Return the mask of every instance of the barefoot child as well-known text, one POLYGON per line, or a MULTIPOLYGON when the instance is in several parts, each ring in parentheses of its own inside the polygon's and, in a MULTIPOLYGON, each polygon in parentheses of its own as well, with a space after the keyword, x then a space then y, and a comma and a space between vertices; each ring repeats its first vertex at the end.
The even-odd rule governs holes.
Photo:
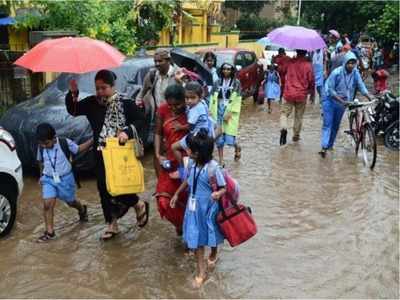
POLYGON ((187 204, 184 218, 183 231, 183 237, 185 242, 189 248, 195 250, 195 254, 197 262, 197 274, 194 279, 193 283, 194 287, 199 287, 205 282, 207 275, 207 265, 209 269, 214 267, 217 261, 218 245, 223 242, 223 237, 216 222, 217 215, 219 211, 219 206, 217 201, 222 197, 225 192, 225 179, 219 167, 212 176, 216 178, 217 188, 214 192, 210 183, 209 172, 207 168, 212 159, 212 155, 214 147, 214 139, 208 135, 207 130, 201 129, 196 135, 189 135, 187 142, 189 148, 188 152, 191 159, 188 166, 187 174, 187 178, 178 189, 171 200, 171 207, 175 207, 177 201, 180 193, 184 191, 187 187, 190 195, 187 204), (211 247, 211 251, 206 264, 205 259, 205 246, 211 247))
POLYGON ((217 136, 216 143, 218 149, 219 159, 219 163, 223 166, 223 150, 225 145, 227 145, 235 147, 235 161, 238 161, 241 157, 241 148, 237 143, 236 138, 238 131, 241 108, 241 103, 242 101, 240 89, 240 82, 235 77, 234 69, 233 65, 227 63, 223 63, 220 69, 221 78, 214 87, 213 93, 210 99, 210 112, 212 117, 217 123, 217 131, 219 136, 217 136))
POLYGON ((276 69, 277 69, 277 65, 273 64, 272 64, 268 66, 268 70, 265 74, 264 91, 265 99, 267 101, 268 109, 268 113, 272 113, 271 105, 271 101, 274 101, 280 98, 281 90, 281 80, 279 74, 276 69))
POLYGON ((54 209, 57 199, 61 200, 78 211, 80 221, 87 221, 87 206, 82 204, 76 199, 75 194, 76 185, 72 171, 72 167, 69 158, 65 152, 69 152, 75 154, 89 149, 93 142, 92 139, 78 146, 78 145, 68 139, 64 140, 67 149, 64 149, 61 140, 56 135, 55 129, 49 123, 43 123, 37 126, 36 135, 39 146, 37 153, 37 157, 40 167, 41 174, 40 183, 42 186, 42 195, 44 203, 44 211, 45 233, 38 238, 37 242, 45 242, 55 238, 54 223, 54 209))

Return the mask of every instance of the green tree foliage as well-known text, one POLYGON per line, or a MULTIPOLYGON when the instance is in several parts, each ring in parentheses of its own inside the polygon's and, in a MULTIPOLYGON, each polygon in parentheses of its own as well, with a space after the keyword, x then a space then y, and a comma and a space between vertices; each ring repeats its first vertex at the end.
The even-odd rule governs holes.
POLYGON ((369 31, 379 39, 387 42, 390 41, 398 40, 399 31, 398 27, 399 17, 399 1, 302 1, 302 22, 305 21, 309 23, 316 29, 326 32, 330 29, 335 29, 342 33, 346 33, 350 34, 354 32, 369 31))
POLYGON ((39 30, 69 30, 78 32, 78 34, 106 41, 115 46, 128 55, 134 53, 136 48, 151 44, 155 44, 158 42, 160 33, 163 28, 172 26, 173 22, 174 13, 181 1, 177 0, 141 0, 119 1, 95 0, 76 1, 68 0, 61 1, 47 0, 31 0, 30 5, 36 7, 41 13, 38 15, 25 15, 17 18, 17 27, 39 30))
POLYGON ((239 10, 242 14, 247 15, 258 15, 258 14, 262 9, 269 2, 268 0, 262 1, 257 0, 251 1, 225 0, 224 5, 225 8, 229 8, 237 10, 239 10))
POLYGON ((385 44, 389 44, 399 40, 399 2, 395 1, 386 3, 382 13, 378 18, 374 18, 368 22, 368 29, 374 37, 375 37, 380 41, 385 44))

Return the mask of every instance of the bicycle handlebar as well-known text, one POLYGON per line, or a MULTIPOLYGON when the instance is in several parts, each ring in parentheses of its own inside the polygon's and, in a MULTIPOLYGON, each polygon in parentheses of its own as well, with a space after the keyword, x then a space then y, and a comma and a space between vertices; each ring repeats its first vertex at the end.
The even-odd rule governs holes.
POLYGON ((374 99, 374 100, 366 102, 361 102, 355 101, 351 102, 347 102, 345 106, 350 110, 358 108, 370 106, 376 103, 379 100, 374 99))

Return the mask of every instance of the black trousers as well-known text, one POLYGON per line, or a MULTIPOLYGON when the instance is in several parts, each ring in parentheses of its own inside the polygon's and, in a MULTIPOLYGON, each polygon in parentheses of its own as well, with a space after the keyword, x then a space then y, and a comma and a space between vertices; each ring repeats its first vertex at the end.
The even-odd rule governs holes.
POLYGON ((107 190, 105 168, 103 159, 101 151, 96 151, 95 155, 96 161, 96 165, 97 186, 101 200, 102 208, 106 224, 110 224, 114 220, 122 217, 126 214, 130 207, 134 207, 139 201, 139 197, 135 194, 129 194, 116 196, 114 197, 109 194, 107 190))

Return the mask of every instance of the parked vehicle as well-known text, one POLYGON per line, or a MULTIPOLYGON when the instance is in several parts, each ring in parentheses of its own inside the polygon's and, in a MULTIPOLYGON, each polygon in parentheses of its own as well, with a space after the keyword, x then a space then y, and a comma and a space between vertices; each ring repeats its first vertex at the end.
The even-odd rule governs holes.
POLYGON ((6 236, 11 230, 15 221, 17 210, 17 201, 22 191, 23 187, 22 165, 17 155, 16 146, 15 142, 11 134, 1 127, 0 128, 0 237, 6 236))
POLYGON ((257 63, 257 57, 255 53, 251 51, 245 49, 233 48, 207 48, 196 52, 202 59, 206 52, 212 52, 216 55, 217 59, 217 69, 224 63, 229 63, 235 66, 237 71, 237 77, 241 83, 243 97, 257 96, 258 89, 263 79, 263 73, 260 67, 257 63))
MULTIPOLYGON (((270 45, 272 46, 267 46, 267 49, 263 51, 263 57, 264 61, 262 61, 265 69, 266 71, 266 67, 272 63, 273 56, 274 58, 276 55, 277 57, 279 48, 284 48, 276 45, 270 45)), ((296 56, 296 52, 293 50, 291 50, 284 47, 286 55, 292 58, 296 56)))
POLYGON ((399 98, 397 98, 389 92, 388 92, 378 97, 378 102, 375 108, 375 110, 372 116, 373 120, 372 124, 374 128, 376 135, 384 135, 384 143, 386 147, 392 150, 400 150, 399 137, 399 98))
MULTIPOLYGON (((70 79, 76 79, 80 90, 79 95, 80 99, 95 93, 94 79, 96 72, 90 72, 80 75, 64 73, 46 87, 38 96, 17 105, 6 112, 0 121, 0 125, 9 131, 15 138, 18 154, 24 167, 29 168, 36 167, 36 155, 37 143, 34 136, 38 123, 47 122, 53 125, 60 137, 72 139, 79 144, 92 137, 92 131, 89 123, 85 117, 72 117, 67 111, 65 105, 65 96, 68 91, 68 87, 70 79)), ((153 57, 144 54, 126 59, 121 66, 111 70, 117 74, 116 90, 123 94, 133 102, 142 87, 145 76, 154 65, 153 57)), ((153 144, 154 134, 152 127, 154 112, 151 108, 146 106, 145 111, 146 116, 145 129, 139 133, 146 147, 153 144)), ((74 159, 76 170, 91 170, 94 166, 93 152, 89 152, 78 154, 74 159)), ((182 50, 176 52, 174 57, 177 61, 177 65, 186 66, 190 68, 197 65, 190 61, 190 53, 182 50), (183 63, 179 56, 183 56, 187 59, 183 63)))
MULTIPOLYGON (((35 133, 37 125, 43 122, 47 122, 53 125, 60 137, 67 137, 78 143, 84 142, 92 136, 92 131, 90 125, 85 117, 73 117, 68 114, 65 105, 65 96, 68 91, 68 87, 69 81, 73 78, 77 80, 80 91, 80 99, 95 93, 94 79, 96 72, 92 72, 78 75, 64 73, 46 87, 38 96, 14 106, 6 112, 0 121, 0 126, 2 126, 14 136, 17 147, 18 155, 24 167, 29 168, 36 167, 36 155, 37 143, 35 139, 35 133)), ((154 64, 152 56, 128 58, 120 67, 113 69, 117 76, 116 89, 130 98, 134 99, 142 86, 144 77, 154 64)), ((90 170, 94 165, 94 160, 91 151, 75 156, 76 168, 79 170, 90 170)), ((149 128, 145 128, 144 132, 139 133, 144 141, 148 144, 152 142, 149 128)), ((151 113, 147 113, 147 118, 151 119, 151 113)))

